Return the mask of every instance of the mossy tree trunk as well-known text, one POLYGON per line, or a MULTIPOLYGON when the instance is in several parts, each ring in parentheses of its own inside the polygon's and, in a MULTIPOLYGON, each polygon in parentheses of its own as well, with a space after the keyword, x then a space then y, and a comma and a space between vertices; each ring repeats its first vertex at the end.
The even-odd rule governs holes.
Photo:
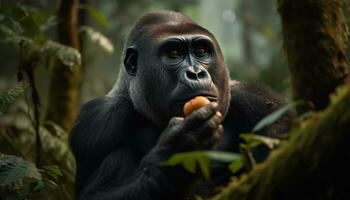
MULTIPOLYGON (((47 114, 47 120, 53 121, 68 131, 71 127, 78 109, 81 74, 81 67, 77 65, 73 66, 67 66, 62 63, 57 63, 53 68, 51 75, 49 100, 47 114)), ((77 30, 78 8, 79 0, 61 0, 58 12, 58 24, 57 31, 58 41, 63 44, 74 47, 79 50, 79 40, 77 30)))
POLYGON ((290 141, 283 143, 280 148, 272 152, 267 161, 256 166, 251 173, 245 175, 238 181, 233 182, 217 196, 212 199, 219 200, 276 200, 315 199, 345 199, 349 198, 350 184, 349 185, 350 171, 350 153, 348 149, 350 145, 350 136, 349 132, 350 122, 350 85, 345 85, 339 91, 337 97, 334 98, 333 104, 324 111, 316 115, 302 124, 299 128, 294 129, 290 141))
POLYGON ((333 93, 336 87, 344 83, 348 76, 348 71, 346 55, 346 45, 344 39, 342 19, 342 0, 278 0, 278 9, 282 19, 284 46, 286 52, 293 88, 293 96, 295 100, 301 100, 308 103, 298 108, 299 115, 311 109, 320 110, 324 109, 329 103, 329 94, 333 93))

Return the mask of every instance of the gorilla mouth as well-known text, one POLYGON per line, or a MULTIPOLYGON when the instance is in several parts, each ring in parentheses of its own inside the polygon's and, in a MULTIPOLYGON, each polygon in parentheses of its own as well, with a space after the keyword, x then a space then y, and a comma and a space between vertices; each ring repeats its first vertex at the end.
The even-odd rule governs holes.
POLYGON ((185 103, 190 100, 198 96, 202 96, 206 97, 209 101, 214 102, 218 102, 218 96, 214 94, 210 93, 196 93, 188 95, 187 94, 186 98, 183 99, 183 101, 180 100, 181 103, 185 103))

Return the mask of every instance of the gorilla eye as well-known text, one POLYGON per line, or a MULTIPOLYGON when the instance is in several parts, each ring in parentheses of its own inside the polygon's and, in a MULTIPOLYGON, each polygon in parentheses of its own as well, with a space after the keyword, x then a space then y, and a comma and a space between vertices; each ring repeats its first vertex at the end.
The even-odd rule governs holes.
POLYGON ((207 49, 203 47, 197 47, 194 51, 195 56, 200 57, 198 58, 208 57, 209 55, 209 53, 207 49))
POLYGON ((181 57, 181 52, 179 50, 175 49, 168 49, 167 52, 166 51, 168 57, 172 59, 176 59, 181 57))

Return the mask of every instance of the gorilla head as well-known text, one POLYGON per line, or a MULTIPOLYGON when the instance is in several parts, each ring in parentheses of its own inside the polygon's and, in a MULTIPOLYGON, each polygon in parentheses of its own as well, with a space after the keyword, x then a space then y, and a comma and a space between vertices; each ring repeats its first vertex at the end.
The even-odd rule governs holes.
POLYGON ((166 125, 171 117, 178 116, 182 116, 182 110, 184 103, 196 96, 206 96, 209 100, 218 102, 220 111, 224 117, 227 112, 229 104, 229 77, 220 48, 215 38, 209 31, 195 23, 185 16, 179 13, 173 12, 154 12, 146 15, 140 19, 130 33, 125 44, 123 68, 121 71, 118 85, 124 89, 128 89, 127 93, 133 103, 135 110, 149 119, 158 126, 162 127, 166 125))

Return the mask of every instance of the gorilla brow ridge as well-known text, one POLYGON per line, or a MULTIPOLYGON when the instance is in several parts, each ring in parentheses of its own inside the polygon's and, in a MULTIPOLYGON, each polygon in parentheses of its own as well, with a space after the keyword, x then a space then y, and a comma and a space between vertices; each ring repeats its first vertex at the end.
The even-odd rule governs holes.
POLYGON ((179 33, 177 34, 184 33, 192 33, 196 32, 205 34, 212 38, 214 38, 212 34, 206 29, 200 26, 195 23, 189 18, 179 13, 172 11, 160 11, 158 12, 154 12, 144 15, 137 23, 131 31, 127 40, 126 45, 129 46, 134 45, 142 36, 159 35, 163 33, 179 33))

